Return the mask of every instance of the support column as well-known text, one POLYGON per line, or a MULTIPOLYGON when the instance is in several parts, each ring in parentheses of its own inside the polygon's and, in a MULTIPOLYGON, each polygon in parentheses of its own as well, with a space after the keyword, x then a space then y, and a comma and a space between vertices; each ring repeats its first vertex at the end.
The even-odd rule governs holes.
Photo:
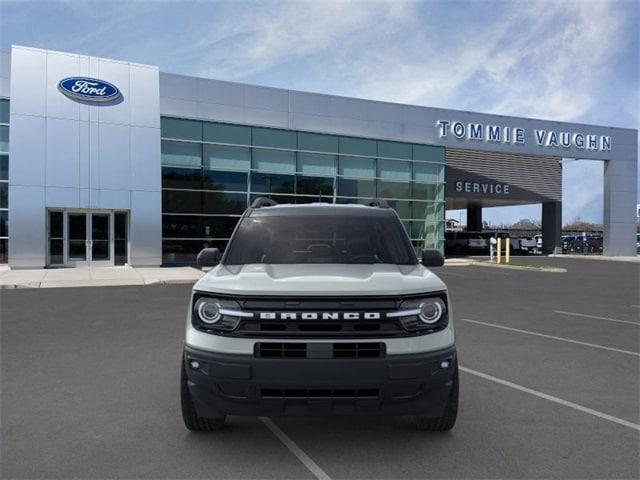
POLYGON ((637 146, 635 142, 629 149, 629 156, 625 158, 617 158, 605 162, 604 169, 604 198, 603 225, 604 229, 603 248, 604 255, 619 256, 636 256, 636 227, 637 179, 637 146))
POLYGON ((562 203, 558 201, 552 201, 542 203, 542 237, 543 243, 542 250, 544 254, 550 254, 555 252, 556 248, 561 248, 562 211, 562 203))
POLYGON ((482 207, 479 205, 471 205, 467 207, 467 231, 482 231, 482 207))

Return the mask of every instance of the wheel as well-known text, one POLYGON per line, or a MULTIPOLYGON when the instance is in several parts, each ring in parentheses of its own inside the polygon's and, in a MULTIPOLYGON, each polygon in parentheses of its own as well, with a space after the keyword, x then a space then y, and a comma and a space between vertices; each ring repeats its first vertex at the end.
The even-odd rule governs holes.
POLYGON ((184 362, 183 360, 181 370, 181 405, 183 421, 187 429, 191 431, 203 431, 207 432, 221 430, 224 426, 226 417, 222 416, 217 418, 205 418, 198 416, 196 411, 188 388, 186 371, 185 370, 184 362))
POLYGON ((458 366, 456 361, 452 386, 444 413, 441 417, 433 418, 420 416, 416 416, 415 421, 416 427, 420 430, 438 432, 443 432, 451 430, 455 424, 457 416, 459 391, 458 366))

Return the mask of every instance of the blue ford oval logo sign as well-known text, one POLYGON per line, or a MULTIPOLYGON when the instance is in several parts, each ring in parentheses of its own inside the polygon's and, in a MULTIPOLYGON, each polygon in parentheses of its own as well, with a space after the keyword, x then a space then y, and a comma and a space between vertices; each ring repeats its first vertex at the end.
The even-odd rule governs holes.
POLYGON ((82 77, 70 77, 61 80, 58 84, 58 89, 65 95, 71 98, 94 102, 107 102, 119 98, 121 94, 119 89, 114 85, 108 82, 94 78, 82 77))

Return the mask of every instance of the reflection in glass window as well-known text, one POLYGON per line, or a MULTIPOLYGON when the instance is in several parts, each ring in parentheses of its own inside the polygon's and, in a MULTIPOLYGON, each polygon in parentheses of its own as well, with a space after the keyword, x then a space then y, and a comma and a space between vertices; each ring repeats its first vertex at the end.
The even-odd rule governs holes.
POLYGON ((162 212, 177 213, 202 213, 202 201, 201 192, 169 190, 163 190, 162 195, 162 212))
POLYGON ((242 214, 247 207, 247 195, 244 193, 232 193, 210 192, 203 192, 202 195, 203 200, 202 213, 211 214, 242 214))
POLYGON ((9 151, 9 127, 7 126, 0 126, 0 152, 4 153, 8 153, 9 151))
POLYGON ((161 156, 163 165, 190 166, 201 166, 202 163, 201 158, 202 144, 177 142, 163 140, 161 146, 161 156))
POLYGON ((443 175, 444 173, 444 166, 435 164, 423 163, 413 163, 413 179, 415 182, 428 183, 436 183, 444 181, 443 175))
POLYGON ((377 154, 377 145, 375 140, 364 139, 348 137, 339 137, 339 145, 340 153, 368 157, 375 157, 377 154))
POLYGON ((292 149, 297 149, 297 137, 296 132, 292 131, 267 128, 257 128, 253 128, 253 145, 265 147, 292 149))
POLYGON ((202 122, 198 121, 161 117, 161 136, 164 138, 168 138, 201 141, 202 139, 202 122))
POLYGON ((266 174, 254 172, 251 175, 251 192, 276 193, 294 193, 295 177, 291 175, 266 174))
POLYGON ((388 200, 389 207, 395 210, 398 215, 400 219, 411 219, 411 203, 406 201, 388 200))
POLYGON ((413 159, 416 160, 433 162, 444 163, 445 161, 445 148, 441 147, 413 144, 413 159))
POLYGON ((8 180, 8 163, 9 159, 7 155, 0 155, 0 180, 8 180))
POLYGON ((226 247, 228 241, 206 240, 162 240, 163 263, 168 264, 195 264, 198 253, 204 248, 218 248, 222 252, 226 247))
POLYGON ((315 154, 307 153, 298 153, 297 158, 297 172, 307 175, 330 176, 334 176, 336 173, 336 156, 332 155, 315 154))
POLYGON ((253 153, 252 168, 267 173, 283 173, 294 174, 296 166, 295 152, 272 150, 254 149, 253 153))
POLYGON ((341 178, 337 178, 337 185, 338 195, 343 196, 367 198, 376 198, 376 192, 375 180, 360 180, 341 178))
POLYGON ((10 107, 9 100, 5 99, 0 99, 0 123, 9 123, 10 113, 10 107))
POLYGON ((251 127, 218 123, 204 122, 203 127, 203 140, 207 142, 222 143, 240 145, 251 145, 251 127))
POLYGON ((443 194, 443 190, 442 188, 443 184, 435 185, 437 184, 429 184, 413 183, 413 193, 412 198, 419 200, 440 201, 444 201, 443 194))
POLYGON ((7 210, 3 210, 1 211, 0 212, 0 237, 7 237, 8 235, 8 212, 7 210))
POLYGON ((214 145, 204 145, 203 150, 204 166, 208 168, 231 170, 249 170, 251 163, 251 153, 249 148, 214 145))
POLYGON ((256 199, 262 197, 270 198, 279 204, 286 204, 305 203, 306 197, 301 197, 293 195, 264 194, 252 194, 250 198, 250 204, 256 199))
POLYGON ((378 177, 384 180, 395 181, 395 182, 402 181, 411 182, 411 163, 402 161, 378 160, 378 177))
POLYGON ((333 153, 338 153, 338 136, 300 132, 298 134, 298 149, 311 151, 333 153))
POLYGON ((333 197, 333 177, 328 178, 318 177, 309 177, 300 175, 296 177, 296 194, 305 194, 317 196, 326 196, 333 197))
POLYGON ((375 178, 376 174, 376 165, 375 160, 371 158, 351 157, 339 156, 339 175, 356 178, 371 179, 375 178))
POLYGON ((196 190, 202 188, 201 168, 188 168, 162 167, 162 188, 171 188, 192 189, 196 190))
POLYGON ((8 208, 8 183, 6 182, 0 182, 0 208, 8 208))
POLYGON ((162 236, 168 238, 229 238, 240 217, 222 216, 209 216, 163 215, 162 220, 162 236))
MULTIPOLYGON (((231 215, 241 215, 249 202, 260 196, 267 196, 279 203, 305 203, 310 202, 363 203, 372 198, 385 198, 396 211, 418 244, 443 247, 443 232, 439 230, 444 218, 444 148, 432 146, 267 128, 190 120, 162 118, 162 158, 163 216, 172 223, 170 228, 163 220, 163 250, 163 262, 193 262, 200 248, 214 242, 211 238, 230 235, 236 220, 231 215), (228 220, 212 220, 204 214, 212 214, 228 220), (189 141, 172 141, 168 138, 184 139, 189 141)), ((8 175, 8 157, 0 155, 0 184, 8 175)), ((0 148, 8 148, 8 127, 0 135, 0 148)), ((6 192, 0 192, 0 201, 6 205, 6 192)), ((4 102, 0 102, 0 118, 2 114, 4 102)))
POLYGON ((215 170, 203 170, 203 189, 208 190, 247 191, 247 173, 241 172, 226 172, 215 170))
POLYGON ((407 199, 411 198, 411 183, 390 182, 379 180, 377 182, 377 187, 378 197, 383 198, 392 198, 407 199))
POLYGON ((391 158, 406 159, 410 160, 412 157, 412 149, 411 144, 396 142, 382 141, 378 141, 378 157, 391 158))

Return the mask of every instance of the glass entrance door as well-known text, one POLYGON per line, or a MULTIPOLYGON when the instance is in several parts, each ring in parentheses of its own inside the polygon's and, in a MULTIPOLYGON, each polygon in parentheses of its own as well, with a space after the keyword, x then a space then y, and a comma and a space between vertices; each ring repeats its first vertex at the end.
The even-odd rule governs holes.
POLYGON ((88 264, 87 251, 89 240, 87 234, 87 213, 67 213, 67 259, 65 263, 74 266, 83 266, 88 264))
POLYGON ((104 266, 123 265, 128 262, 128 212, 60 210, 49 210, 47 220, 48 234, 47 257, 49 266, 66 266, 70 267, 91 266, 104 266))
POLYGON ((89 242, 90 252, 90 260, 92 264, 96 266, 103 265, 113 265, 112 256, 111 228, 113 213, 90 213, 91 233, 91 237, 89 242))

